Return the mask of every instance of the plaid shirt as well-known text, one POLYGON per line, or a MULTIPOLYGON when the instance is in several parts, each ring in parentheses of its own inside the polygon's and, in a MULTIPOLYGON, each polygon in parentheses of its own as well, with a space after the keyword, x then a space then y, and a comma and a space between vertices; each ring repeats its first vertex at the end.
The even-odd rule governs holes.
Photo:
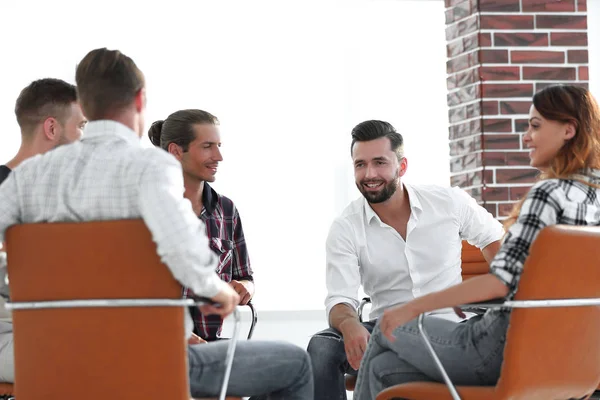
MULTIPOLYGON (((206 232, 209 239, 209 246, 219 258, 219 262, 216 271, 223 281, 228 282, 235 280, 253 281, 252 273, 241 221, 238 211, 233 202, 228 198, 219 194, 205 182, 202 196, 203 206, 200 218, 206 226, 206 232)), ((194 322, 194 333, 206 340, 215 340, 220 337, 223 320, 218 315, 205 316, 200 313, 198 308, 193 307, 190 311, 194 322)), ((184 288, 184 297, 194 297, 194 293, 190 289, 184 288)))
POLYGON ((491 272, 504 282, 509 289, 508 300, 512 299, 516 292, 525 261, 529 253, 529 249, 539 233, 544 227, 557 224, 576 225, 600 225, 600 189, 582 182, 600 185, 600 170, 589 170, 584 173, 576 175, 567 180, 552 179, 540 181, 532 187, 523 204, 517 220, 510 228, 505 238, 503 245, 491 264, 491 272))

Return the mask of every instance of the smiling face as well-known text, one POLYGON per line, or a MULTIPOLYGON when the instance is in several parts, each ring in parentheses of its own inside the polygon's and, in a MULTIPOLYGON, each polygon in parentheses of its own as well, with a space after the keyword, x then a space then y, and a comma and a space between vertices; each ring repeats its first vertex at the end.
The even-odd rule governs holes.
POLYGON ((576 128, 572 123, 549 120, 543 117, 533 105, 530 107, 529 124, 528 129, 523 138, 524 145, 529 151, 530 165, 541 170, 548 168, 551 162, 557 155, 559 151, 567 141, 575 136, 576 128))
POLYGON ((373 204, 385 202, 393 196, 400 184, 400 178, 405 174, 407 166, 407 160, 403 157, 399 162, 397 154, 391 148, 391 142, 386 136, 378 139, 367 141, 359 141, 354 144, 352 156, 354 165, 355 182, 358 189, 367 200, 368 202, 373 204))
POLYGON ((182 153, 180 160, 184 173, 201 181, 214 182, 218 167, 218 165, 223 159, 220 149, 221 143, 220 134, 217 127, 213 124, 205 123, 200 124, 195 124, 193 128, 194 132, 195 138, 189 145, 187 151, 182 153))

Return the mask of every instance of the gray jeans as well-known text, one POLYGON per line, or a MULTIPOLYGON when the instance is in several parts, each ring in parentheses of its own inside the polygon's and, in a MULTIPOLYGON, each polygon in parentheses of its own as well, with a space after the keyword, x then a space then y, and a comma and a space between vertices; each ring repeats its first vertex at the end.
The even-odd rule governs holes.
MULTIPOLYGON (((424 325, 431 343, 452 381, 458 385, 495 385, 499 377, 509 317, 507 313, 489 312, 481 316, 476 316, 467 321, 458 323, 431 316, 425 318, 424 325)), ((395 341, 391 342, 382 334, 379 324, 376 325, 361 363, 354 395, 355 400, 374 400, 379 392, 388 387, 398 384, 417 381, 427 381, 444 382, 418 331, 417 321, 413 320, 407 324, 399 327, 394 331, 395 341)))
MULTIPOLYGON (((315 334, 310 340, 307 350, 311 358, 315 392, 314 400, 347 400, 344 375, 348 373, 354 375, 357 373, 349 364, 347 360, 342 333, 333 328, 329 328, 315 334)), ((374 329, 375 322, 362 322, 363 326, 370 332, 374 329)))
MULTIPOLYGON (((308 400, 313 398, 313 384, 310 360, 307 352, 297 346, 283 342, 251 340, 237 343, 227 394, 240 397, 263 395, 268 399, 275 400, 308 400)), ((228 341, 220 341, 211 343, 188 346, 189 370, 191 393, 193 397, 214 397, 219 394, 224 375, 226 354, 228 341)))

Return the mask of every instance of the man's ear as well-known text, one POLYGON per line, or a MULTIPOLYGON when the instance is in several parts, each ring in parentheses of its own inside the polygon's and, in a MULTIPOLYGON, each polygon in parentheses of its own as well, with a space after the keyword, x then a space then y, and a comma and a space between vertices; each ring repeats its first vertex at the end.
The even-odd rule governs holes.
POLYGON ((134 100, 136 110, 139 114, 145 108, 146 102, 146 95, 145 88, 141 88, 136 94, 134 100))
POLYGON ((57 131, 58 125, 58 121, 53 117, 48 117, 43 123, 43 133, 46 139, 53 141, 57 140, 58 133, 57 131))
POLYGON ((182 156, 183 154, 183 148, 175 143, 170 143, 168 146, 167 151, 181 161, 182 156))
POLYGON ((408 165, 407 159, 408 158, 404 157, 400 160, 400 167, 398 171, 398 177, 401 177, 406 173, 408 165))

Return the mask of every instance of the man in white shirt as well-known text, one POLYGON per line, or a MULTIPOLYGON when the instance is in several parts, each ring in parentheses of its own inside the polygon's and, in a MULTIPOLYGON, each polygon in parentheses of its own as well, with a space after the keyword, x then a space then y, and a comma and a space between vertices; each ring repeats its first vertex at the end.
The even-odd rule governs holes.
MULTIPOLYGON (((75 222, 142 218, 151 232, 161 258, 177 280, 200 296, 211 298, 222 307, 205 307, 202 312, 227 316, 240 301, 238 294, 214 273, 217 259, 209 248, 204 226, 194 213, 189 201, 184 198, 183 176, 180 163, 167 152, 156 148, 142 148, 140 138, 143 133, 146 97, 144 76, 131 59, 118 51, 96 49, 87 54, 77 67, 76 80, 80 105, 89 122, 82 140, 28 159, 13 171, 0 187, 0 241, 9 226, 19 223, 54 222, 75 222)), ((310 362, 304 350, 286 343, 252 341, 239 343, 235 356, 228 393, 239 396, 268 394, 273 399, 307 400, 312 398, 313 390, 310 362)), ((227 343, 188 345, 191 393, 195 398, 218 395, 223 375, 227 343)), ((191 320, 186 314, 188 331, 192 332, 191 320)))
POLYGON ((325 303, 330 328, 320 332, 311 338, 308 349, 312 361, 315 386, 315 400, 346 399, 344 374, 358 369, 375 322, 390 307, 461 282, 461 244, 464 239, 481 249, 487 261, 491 261, 498 250, 504 232, 501 224, 464 191, 458 188, 404 184, 401 179, 407 170, 407 160, 404 156, 403 139, 390 123, 374 120, 362 122, 353 129, 351 150, 356 184, 363 197, 351 203, 332 224, 326 243, 326 279, 328 294, 325 303), (372 300, 371 321, 364 323, 357 318, 358 290, 361 285, 372 300))

